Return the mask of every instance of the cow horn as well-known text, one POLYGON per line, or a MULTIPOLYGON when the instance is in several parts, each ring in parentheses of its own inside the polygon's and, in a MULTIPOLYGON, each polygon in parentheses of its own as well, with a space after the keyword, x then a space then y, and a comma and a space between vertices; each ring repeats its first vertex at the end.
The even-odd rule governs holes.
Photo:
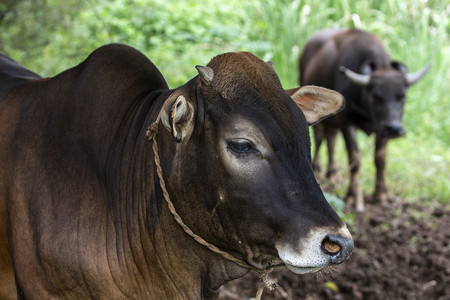
POLYGON ((411 85, 415 83, 421 79, 428 71, 431 67, 431 63, 428 63, 422 70, 412 73, 410 73, 406 74, 406 77, 408 85, 411 85))
POLYGON ((196 68, 198 71, 201 79, 204 84, 209 85, 210 85, 212 81, 214 76, 214 72, 212 68, 204 66, 197 65, 196 68))
POLYGON ((357 73, 350 70, 342 66, 340 66, 339 70, 343 73, 344 73, 346 77, 356 84, 362 86, 367 86, 370 80, 370 75, 362 74, 357 73))
POLYGON ((274 62, 272 61, 268 61, 267 60, 266 65, 274 71, 275 71, 274 62))

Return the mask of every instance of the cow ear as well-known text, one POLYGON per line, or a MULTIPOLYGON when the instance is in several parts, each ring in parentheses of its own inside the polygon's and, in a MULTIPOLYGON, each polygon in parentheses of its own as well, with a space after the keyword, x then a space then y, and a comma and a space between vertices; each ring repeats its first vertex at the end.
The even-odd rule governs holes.
POLYGON ((166 129, 171 133, 175 141, 179 143, 182 142, 184 143, 188 141, 192 133, 194 126, 194 107, 182 94, 174 100, 169 97, 165 102, 162 109, 161 114, 161 120, 166 129))
POLYGON ((316 86, 304 86, 304 87, 292 89, 286 91, 291 97, 303 112, 309 125, 313 125, 322 120, 337 113, 344 108, 345 104, 343 96, 337 92, 324 88, 316 86))

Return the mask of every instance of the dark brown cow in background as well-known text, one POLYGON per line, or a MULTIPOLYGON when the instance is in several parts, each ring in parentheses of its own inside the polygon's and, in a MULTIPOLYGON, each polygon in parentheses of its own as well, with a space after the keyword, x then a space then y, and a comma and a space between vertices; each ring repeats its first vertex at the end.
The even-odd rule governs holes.
POLYGON ((178 89, 169 90, 161 73, 144 55, 124 45, 110 45, 97 49, 83 63, 52 78, 42 79, 8 59, 0 60, 0 298, 47 299, 216 299, 223 283, 244 275, 251 269, 265 270, 275 264, 284 264, 297 273, 313 272, 323 267, 343 262, 352 253, 353 243, 348 230, 326 201, 314 177, 311 164, 308 125, 336 112, 344 105, 340 94, 322 88, 306 87, 285 92, 273 68, 250 53, 229 53, 215 57, 206 67, 197 66, 200 74, 178 89), (172 204, 184 224, 198 236, 245 264, 240 265, 198 243, 178 224, 163 192, 164 181, 172 204), (159 153, 162 176, 157 175, 153 153, 159 153), (149 142, 146 133, 150 124, 153 132, 159 133, 149 142))
POLYGON ((372 34, 356 29, 325 29, 313 35, 307 43, 301 55, 299 64, 301 85, 316 85, 332 89, 341 93, 346 100, 346 107, 342 112, 314 126, 315 149, 314 153, 313 164, 315 171, 320 171, 318 155, 322 139, 326 137, 328 149, 328 162, 327 177, 331 177, 335 173, 334 150, 337 133, 342 130, 349 158, 350 172, 350 181, 347 193, 345 197, 349 204, 356 202, 357 211, 364 211, 363 193, 359 183, 360 154, 357 145, 355 135, 355 129, 360 129, 369 135, 375 132, 376 138, 375 146, 376 182, 374 194, 375 200, 385 205, 389 196, 384 177, 386 154, 386 144, 389 139, 402 136, 405 132, 402 125, 402 118, 407 88, 422 78, 428 70, 430 66, 410 75, 403 64, 391 60, 379 39, 372 34))

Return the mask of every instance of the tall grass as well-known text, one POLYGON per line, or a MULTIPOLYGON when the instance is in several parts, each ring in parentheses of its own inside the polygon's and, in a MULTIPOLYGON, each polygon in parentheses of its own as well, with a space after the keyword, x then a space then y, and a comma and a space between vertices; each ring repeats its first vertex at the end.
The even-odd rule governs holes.
MULTIPOLYGON (((450 120, 448 116, 450 112, 450 62, 449 25, 450 3, 443 1, 356 0, 292 1, 261 0, 248 5, 253 9, 246 9, 253 22, 261 24, 256 28, 253 37, 268 41, 271 45, 270 50, 257 53, 262 57, 272 59, 283 83, 287 87, 298 86, 298 61, 299 53, 309 37, 316 31, 328 27, 355 27, 372 32, 380 38, 393 59, 401 61, 407 65, 410 71, 417 71, 430 61, 434 65, 424 79, 409 89, 404 118, 405 127, 408 132, 405 138, 391 141, 388 146, 387 180, 392 193, 413 201, 425 201, 436 200, 450 205, 450 120)), ((373 192, 375 170, 373 162, 374 139, 359 132, 358 140, 363 156, 361 180, 366 193, 373 192)), ((338 144, 338 159, 341 169, 346 172, 347 157, 341 140, 338 144)), ((341 197, 345 191, 346 181, 336 188, 341 197)), ((326 158, 324 148, 321 157, 326 158)))

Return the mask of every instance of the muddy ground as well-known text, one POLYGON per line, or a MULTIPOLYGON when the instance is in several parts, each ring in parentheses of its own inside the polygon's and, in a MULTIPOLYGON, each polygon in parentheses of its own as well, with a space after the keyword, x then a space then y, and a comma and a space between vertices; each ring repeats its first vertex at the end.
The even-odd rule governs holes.
MULTIPOLYGON (((437 204, 418 205, 397 199, 388 209, 366 202, 366 211, 361 214, 355 214, 354 224, 351 229, 355 242, 355 250, 349 260, 337 267, 329 268, 314 274, 297 275, 284 268, 273 271, 270 276, 278 282, 279 287, 273 293, 265 290, 262 299, 303 299, 307 300, 320 299, 362 299, 366 300, 377 299, 439 300, 450 299, 450 209, 437 204)), ((250 299, 255 296, 259 282, 257 277, 253 272, 242 278, 231 282, 221 288, 220 300, 250 299)))

